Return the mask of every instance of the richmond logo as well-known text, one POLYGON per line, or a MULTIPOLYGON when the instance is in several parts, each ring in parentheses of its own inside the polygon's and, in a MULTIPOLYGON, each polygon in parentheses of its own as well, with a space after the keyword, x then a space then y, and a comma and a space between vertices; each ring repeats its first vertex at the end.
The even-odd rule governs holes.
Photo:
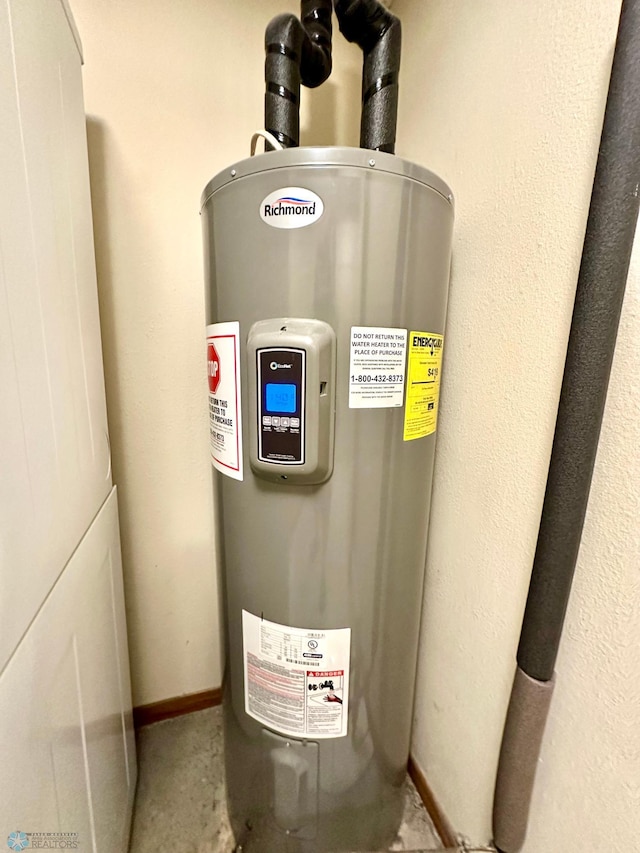
POLYGON ((298 187, 286 187, 272 192, 261 202, 260 215, 262 220, 273 227, 284 229, 290 229, 304 227, 318 220, 322 215, 324 209, 322 199, 310 190, 298 187))
POLYGON ((307 200, 290 197, 281 197, 273 204, 264 204, 264 216, 289 215, 314 215, 316 208, 316 202, 307 200))

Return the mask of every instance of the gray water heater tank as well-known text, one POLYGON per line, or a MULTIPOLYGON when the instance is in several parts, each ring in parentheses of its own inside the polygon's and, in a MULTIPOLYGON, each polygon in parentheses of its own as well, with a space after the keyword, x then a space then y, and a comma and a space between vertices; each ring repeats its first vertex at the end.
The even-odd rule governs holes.
POLYGON ((216 176, 205 189, 202 203, 207 287, 207 352, 212 462, 218 471, 216 508, 225 637, 224 724, 228 806, 236 840, 242 851, 309 853, 384 849, 397 834, 409 751, 454 212, 450 188, 433 173, 389 154, 351 148, 292 148, 246 159, 216 176))

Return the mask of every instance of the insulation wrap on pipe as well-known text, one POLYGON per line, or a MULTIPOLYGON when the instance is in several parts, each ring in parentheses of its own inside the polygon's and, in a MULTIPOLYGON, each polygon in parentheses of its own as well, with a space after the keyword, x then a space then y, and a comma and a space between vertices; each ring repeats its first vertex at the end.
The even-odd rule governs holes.
POLYGON ((364 56, 362 87, 361 147, 393 153, 395 148, 398 102, 398 82, 401 48, 401 25, 399 19, 392 14, 377 0, 336 0, 335 7, 341 32, 348 41, 357 43, 362 49, 364 56))
POLYGON ((518 853, 524 843, 535 773, 551 695, 552 681, 582 535, 616 341, 638 215, 640 176, 640 0, 623 1, 579 274, 546 490, 529 590, 517 656, 518 667, 507 714, 497 774, 493 822, 496 847, 503 853, 518 853))
POLYGON ((301 20, 291 13, 277 16, 268 24, 265 35, 265 84, 265 128, 286 148, 299 146, 299 111, 301 83, 310 88, 317 87, 329 77, 332 69, 331 41, 332 31, 332 0, 304 0, 301 4, 301 20))
POLYGON ((553 675, 586 512, 638 214, 638 186, 640 176, 640 0, 625 0, 622 10, 581 261, 546 490, 529 592, 517 656, 519 665, 529 676, 546 682, 553 675))

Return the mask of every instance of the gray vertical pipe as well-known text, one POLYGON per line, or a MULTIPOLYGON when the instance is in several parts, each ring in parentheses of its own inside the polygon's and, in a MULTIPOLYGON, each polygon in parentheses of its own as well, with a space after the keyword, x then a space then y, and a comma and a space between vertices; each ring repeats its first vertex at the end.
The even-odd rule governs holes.
POLYGON ((524 841, 537 760, 552 691, 552 681, 582 533, 638 215, 640 171, 640 0, 624 0, 621 15, 581 262, 545 497, 534 563, 517 656, 518 664, 502 742, 494 803, 494 836, 498 849, 510 853, 520 850, 524 841))

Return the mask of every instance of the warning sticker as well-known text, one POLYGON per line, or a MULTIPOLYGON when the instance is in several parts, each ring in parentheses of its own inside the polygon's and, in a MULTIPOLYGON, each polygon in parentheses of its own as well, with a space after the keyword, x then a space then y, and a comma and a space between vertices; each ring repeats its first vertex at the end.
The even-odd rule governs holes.
POLYGON ((210 447, 213 466, 222 473, 238 480, 243 480, 241 403, 240 386, 240 334, 238 321, 207 325, 207 368, 209 391, 210 447))
POLYGON ((405 376, 405 362, 407 330, 395 328, 373 327, 352 327, 350 349, 349 408, 368 408, 401 407, 403 403, 405 376))
POLYGON ((405 410, 404 440, 407 441, 423 437, 436 432, 443 342, 443 336, 426 332, 410 331, 409 338, 407 391, 405 410))
POLYGON ((245 710, 248 715, 280 734, 299 737, 332 738, 346 736, 348 723, 350 644, 350 628, 320 630, 289 627, 268 621, 243 610, 243 639, 245 710))

